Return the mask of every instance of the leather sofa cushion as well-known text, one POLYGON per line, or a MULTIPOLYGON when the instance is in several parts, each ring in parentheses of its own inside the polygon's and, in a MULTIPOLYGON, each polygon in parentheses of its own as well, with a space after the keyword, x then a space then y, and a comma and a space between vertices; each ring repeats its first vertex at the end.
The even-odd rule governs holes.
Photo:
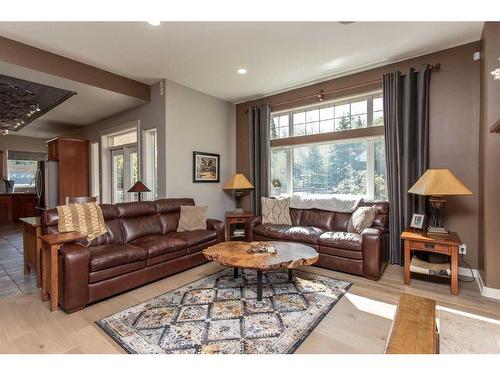
POLYGON ((104 269, 99 271, 91 272, 89 275, 89 283, 94 283, 109 279, 114 277, 134 271, 146 267, 146 261, 139 261, 130 263, 110 268, 104 269))
POLYGON ((262 237, 266 237, 274 239, 281 239, 285 231, 291 227, 287 225, 265 224, 258 224, 260 225, 256 225, 253 229, 253 233, 257 235, 262 237))
POLYGON ((147 259, 147 251, 143 248, 127 244, 112 244, 110 245, 106 245, 89 248, 90 254, 90 271, 93 272, 130 263, 147 259))
POLYGON ((158 235, 162 234, 162 229, 158 215, 154 214, 154 215, 140 217, 126 218, 120 219, 122 227, 124 238, 125 243, 128 243, 138 238, 149 235, 158 235))
POLYGON ((340 249, 332 247, 323 246, 319 246, 318 253, 323 254, 330 255, 338 257, 343 258, 358 260, 363 260, 363 252, 355 250, 340 249))
POLYGON ((282 239, 289 241, 295 241, 305 243, 314 244, 318 244, 318 240, 320 236, 323 232, 323 230, 319 228, 311 226, 299 226, 295 227, 291 227, 286 230, 283 234, 282 239))
POLYGON ((167 235, 167 237, 179 239, 186 241, 189 248, 190 247, 202 243, 211 241, 216 239, 216 232, 211 230, 195 230, 187 232, 172 232, 167 235))
POLYGON ((342 232, 324 232, 319 238, 319 245, 357 251, 362 251, 362 236, 356 233, 342 232))
POLYGON ((307 226, 319 228, 327 231, 332 229, 332 226, 336 213, 331 211, 327 211, 316 209, 306 209, 302 211, 298 226, 303 227, 307 227, 307 226))
POLYGON ((149 235, 137 239, 131 242, 132 245, 140 247, 146 250, 148 255, 148 259, 151 258, 173 252, 183 249, 187 249, 188 245, 186 241, 182 239, 178 238, 174 238, 163 235, 149 235))

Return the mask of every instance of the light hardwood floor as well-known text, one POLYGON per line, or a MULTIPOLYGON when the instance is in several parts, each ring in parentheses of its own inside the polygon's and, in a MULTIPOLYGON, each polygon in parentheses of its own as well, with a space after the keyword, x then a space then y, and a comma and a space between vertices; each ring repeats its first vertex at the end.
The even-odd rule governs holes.
MULTIPOLYGON (((405 292, 436 299, 445 310, 441 311, 442 350, 444 343, 445 352, 481 352, 500 353, 500 301, 484 298, 480 294, 475 283, 461 283, 459 296, 450 296, 448 284, 438 284, 420 280, 412 280, 411 286, 404 286, 402 280, 402 267, 389 266, 380 281, 376 282, 359 277, 315 267, 302 267, 308 271, 352 282, 353 286, 320 323, 299 348, 296 353, 383 353, 391 322, 400 293, 405 292)), ((69 315, 60 310, 53 313, 49 312, 48 304, 41 302, 39 289, 19 295, 0 299, 0 353, 125 353, 118 345, 95 325, 95 321, 123 309, 200 278, 222 268, 214 263, 209 263, 92 305, 81 311, 69 315)))

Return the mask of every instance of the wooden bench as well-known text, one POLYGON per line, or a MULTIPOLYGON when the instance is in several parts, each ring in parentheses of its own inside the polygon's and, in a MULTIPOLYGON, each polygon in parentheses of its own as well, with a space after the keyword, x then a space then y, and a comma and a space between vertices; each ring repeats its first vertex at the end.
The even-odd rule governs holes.
POLYGON ((437 354, 439 350, 438 347, 438 335, 436 317, 436 301, 431 299, 416 296, 408 294, 402 294, 400 297, 395 317, 391 329, 385 352, 387 354, 437 354))

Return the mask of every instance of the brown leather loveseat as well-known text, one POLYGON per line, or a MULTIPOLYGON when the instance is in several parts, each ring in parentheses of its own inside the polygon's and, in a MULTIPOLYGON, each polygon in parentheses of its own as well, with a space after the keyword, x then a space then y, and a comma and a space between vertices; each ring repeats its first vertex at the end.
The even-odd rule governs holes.
POLYGON ((255 217, 247 221, 245 231, 247 241, 281 241, 302 243, 314 247, 318 252, 321 259, 314 265, 334 270, 365 276, 364 277, 378 281, 387 263, 388 229, 388 202, 378 202, 362 201, 359 206, 370 206, 375 204, 377 208, 377 214, 371 227, 366 229, 360 234, 347 232, 347 228, 351 215, 347 213, 340 213, 316 209, 297 209, 289 208, 293 226, 281 225, 262 224, 261 217, 255 217))
MULTIPOLYGON (((87 247, 77 243, 64 244, 59 251, 59 304, 67 312, 77 311, 89 304, 203 263, 207 261, 201 251, 214 244, 224 241, 224 223, 214 219, 207 219, 207 229, 187 232, 177 232, 180 210, 180 206, 194 206, 193 199, 162 199, 153 202, 149 201, 101 205, 108 232, 95 240, 87 247)), ((58 215, 56 209, 48 209, 42 216, 42 231, 46 234, 58 234, 58 215)))

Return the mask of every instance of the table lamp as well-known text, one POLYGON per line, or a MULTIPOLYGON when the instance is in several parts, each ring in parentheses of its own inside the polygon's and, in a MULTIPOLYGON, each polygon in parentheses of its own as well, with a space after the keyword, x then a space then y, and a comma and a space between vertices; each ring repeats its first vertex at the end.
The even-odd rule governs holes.
POLYGON ((150 189, 148 188, 139 180, 127 191, 130 193, 138 193, 138 200, 140 203, 141 199, 141 194, 145 192, 150 192, 150 189))
POLYGON ((234 190, 234 194, 236 199, 236 207, 233 213, 243 213, 243 209, 241 207, 241 199, 243 195, 244 191, 253 189, 254 187, 243 174, 234 174, 227 183, 223 187, 224 190, 234 190))
POLYGON ((448 230, 445 228, 442 216, 442 210, 446 202, 445 195, 470 195, 474 194, 448 169, 428 169, 408 191, 410 193, 426 196, 430 196, 429 200, 431 211, 431 218, 428 229, 428 233, 448 234, 448 230))

